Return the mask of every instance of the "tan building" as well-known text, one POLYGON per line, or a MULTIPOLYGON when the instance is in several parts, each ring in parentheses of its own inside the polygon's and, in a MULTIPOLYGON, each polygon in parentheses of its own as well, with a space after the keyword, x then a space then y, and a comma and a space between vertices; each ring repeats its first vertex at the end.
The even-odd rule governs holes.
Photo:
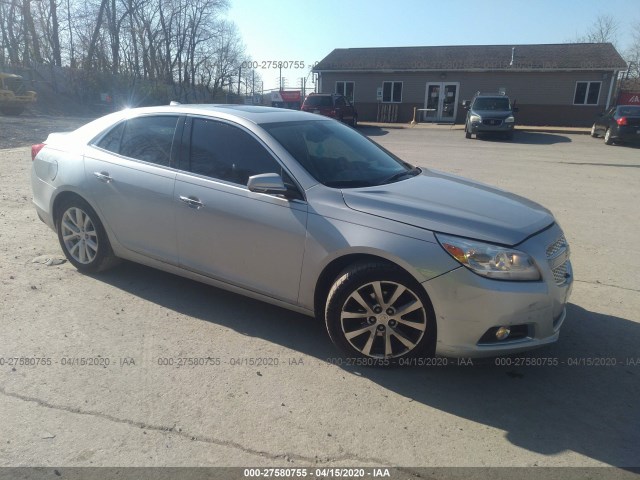
POLYGON ((460 104, 463 100, 472 98, 476 92, 491 93, 505 92, 519 108, 517 123, 536 125, 562 125, 587 126, 592 124, 595 115, 614 103, 619 71, 626 71, 627 65, 611 43, 582 43, 574 44, 402 47, 336 49, 314 67, 318 77, 318 91, 322 93, 342 93, 356 104, 360 121, 381 121, 410 122, 416 108, 421 121, 464 123, 465 111, 460 104))

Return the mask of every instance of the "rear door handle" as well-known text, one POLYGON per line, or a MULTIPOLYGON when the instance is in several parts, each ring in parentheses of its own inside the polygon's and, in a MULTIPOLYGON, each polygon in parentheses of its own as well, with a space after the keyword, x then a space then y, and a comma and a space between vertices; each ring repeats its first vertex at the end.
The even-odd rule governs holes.
POLYGON ((94 172, 94 176, 104 183, 109 183, 113 180, 110 176, 108 172, 102 171, 104 172, 94 172))
POLYGON ((189 197, 183 196, 179 196, 179 198, 182 202, 186 203, 189 207, 197 209, 204 207, 204 203, 201 202, 198 198, 193 196, 189 197))

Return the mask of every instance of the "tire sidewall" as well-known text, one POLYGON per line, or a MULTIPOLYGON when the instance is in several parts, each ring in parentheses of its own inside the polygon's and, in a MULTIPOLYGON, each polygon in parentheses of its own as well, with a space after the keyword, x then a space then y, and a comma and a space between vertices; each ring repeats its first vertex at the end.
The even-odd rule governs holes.
POLYGON ((435 344, 437 336, 436 323, 432 305, 426 293, 420 284, 408 274, 395 266, 382 264, 370 264, 349 268, 340 274, 329 293, 325 306, 325 313, 324 317, 327 331, 333 343, 350 357, 369 360, 392 365, 397 364, 398 360, 406 358, 425 357, 433 357, 435 353, 435 344), (421 301, 425 310, 427 323, 424 336, 413 350, 399 357, 387 359, 369 357, 354 348, 345 337, 341 327, 340 316, 343 305, 354 291, 364 285, 375 281, 386 281, 398 283, 411 290, 421 301))

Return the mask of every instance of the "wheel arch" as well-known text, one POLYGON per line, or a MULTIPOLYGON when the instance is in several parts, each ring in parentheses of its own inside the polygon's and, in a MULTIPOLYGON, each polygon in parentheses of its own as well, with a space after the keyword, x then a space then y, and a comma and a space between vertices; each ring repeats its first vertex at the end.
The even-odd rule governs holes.
POLYGON ((73 198, 77 198, 87 203, 94 211, 106 233, 109 241, 112 247, 114 246, 114 241, 116 240, 109 227, 102 216, 99 209, 86 197, 74 190, 64 190, 59 193, 53 198, 51 206, 51 213, 56 234, 58 229, 57 220, 59 214, 59 210, 64 201, 73 198))
MULTIPOLYGON (((329 262, 323 269, 318 277, 314 291, 314 312, 317 318, 322 318, 324 314, 326 299, 331 288, 342 272, 353 265, 368 263, 379 263, 395 267, 401 270, 410 277, 417 283, 421 285, 421 280, 417 274, 404 266, 399 262, 371 253, 349 253, 338 257, 329 262)), ((433 308, 430 297, 424 288, 421 288, 424 295, 429 301, 429 305, 433 315, 433 308)))
MULTIPOLYGON (((58 230, 57 220, 60 213, 60 209, 62 204, 67 200, 73 198, 78 198, 92 205, 88 200, 81 195, 74 191, 68 190, 64 191, 59 193, 53 200, 51 209, 52 215, 53 220, 56 231, 58 230)), ((96 212, 98 216, 100 221, 104 224, 98 213, 96 212)))

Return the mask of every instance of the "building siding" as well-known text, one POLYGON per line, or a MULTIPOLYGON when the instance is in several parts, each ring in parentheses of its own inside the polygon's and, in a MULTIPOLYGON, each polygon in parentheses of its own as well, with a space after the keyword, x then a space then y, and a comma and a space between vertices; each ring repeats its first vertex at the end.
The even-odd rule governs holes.
POLYGON ((460 104, 464 99, 471 99, 477 91, 496 92, 503 87, 511 100, 515 101, 520 110, 517 116, 517 122, 522 124, 587 126, 592 124, 594 116, 605 108, 611 85, 615 80, 614 71, 606 72, 601 71, 520 71, 516 72, 500 71, 467 72, 463 71, 407 72, 321 72, 321 93, 334 93, 336 81, 354 81, 355 103, 361 121, 376 121, 378 108, 376 93, 385 81, 403 81, 402 101, 398 107, 398 122, 408 122, 412 120, 414 107, 425 108, 426 87, 428 82, 444 82, 459 83, 456 123, 464 123, 465 111, 460 104), (576 84, 579 81, 601 82, 598 105, 573 105, 576 84))

